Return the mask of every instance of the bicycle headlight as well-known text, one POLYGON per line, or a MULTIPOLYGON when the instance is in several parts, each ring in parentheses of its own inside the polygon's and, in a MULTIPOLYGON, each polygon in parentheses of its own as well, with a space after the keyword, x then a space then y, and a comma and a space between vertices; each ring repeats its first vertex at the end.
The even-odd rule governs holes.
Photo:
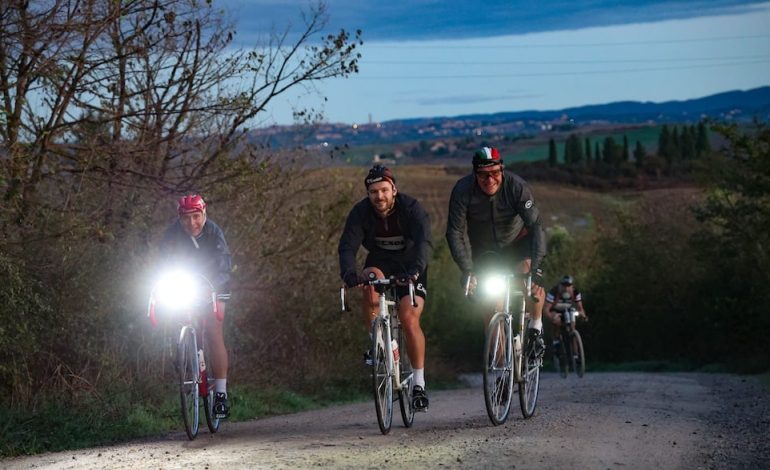
POLYGON ((481 286, 485 295, 492 297, 497 297, 503 295, 505 292, 506 285, 505 281, 505 277, 500 275, 489 275, 491 276, 484 277, 481 281, 481 286))
POLYGON ((196 282, 192 275, 184 271, 179 270, 170 272, 161 277, 155 288, 155 297, 158 304, 164 308, 175 309, 180 309, 190 307, 193 303, 196 297, 196 282))

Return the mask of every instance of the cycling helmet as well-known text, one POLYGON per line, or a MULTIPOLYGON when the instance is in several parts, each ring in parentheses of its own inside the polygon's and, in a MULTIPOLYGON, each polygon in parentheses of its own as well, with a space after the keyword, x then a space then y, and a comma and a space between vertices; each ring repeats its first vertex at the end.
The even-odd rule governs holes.
POLYGON ((367 188, 372 184, 383 181, 389 181, 395 187, 395 177, 390 169, 380 164, 375 164, 369 171, 365 179, 365 185, 367 188))
POLYGON ((493 147, 483 147, 475 152, 473 158, 472 162, 474 169, 496 165, 502 165, 503 161, 497 148, 493 147))
POLYGON ((180 198, 177 203, 178 205, 178 214, 180 215, 188 213, 197 212, 205 212, 206 204, 201 196, 197 194, 187 195, 180 198))
POLYGON ((561 284, 567 286, 569 286, 573 285, 574 281, 571 275, 565 275, 561 278, 560 283, 561 284))

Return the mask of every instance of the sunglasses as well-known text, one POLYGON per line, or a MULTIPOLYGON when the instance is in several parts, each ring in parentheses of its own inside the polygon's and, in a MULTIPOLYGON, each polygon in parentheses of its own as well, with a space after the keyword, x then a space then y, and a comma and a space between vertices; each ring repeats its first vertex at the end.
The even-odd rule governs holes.
POLYGON ((500 176, 503 172, 503 170, 497 169, 498 170, 486 171, 476 171, 475 173, 478 178, 483 179, 492 178, 496 178, 500 176))

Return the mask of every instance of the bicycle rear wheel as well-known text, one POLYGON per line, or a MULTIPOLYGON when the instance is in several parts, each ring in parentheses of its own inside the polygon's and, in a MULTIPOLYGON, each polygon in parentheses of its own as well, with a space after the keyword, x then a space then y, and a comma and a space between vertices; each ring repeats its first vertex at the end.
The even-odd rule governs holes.
POLYGON ((415 411, 412 402, 412 394, 414 383, 413 371, 407 349, 403 327, 398 327, 397 340, 399 345, 400 357, 399 366, 400 370, 401 388, 399 391, 399 401, 402 419, 405 427, 411 427, 414 421, 415 411))
POLYGON ((578 331, 574 330, 571 334, 571 341, 572 345, 571 349, 573 359, 572 363, 575 371, 578 377, 583 377, 585 372, 585 357, 582 339, 578 331))
POLYGON ((563 378, 566 378, 568 374, 571 362, 571 357, 572 355, 570 345, 569 336, 564 330, 561 335, 561 342, 559 355, 560 373, 563 378))
POLYGON ((512 350, 512 343, 510 323, 505 313, 497 313, 491 318, 487 331, 485 342, 483 383, 486 408, 490 419, 494 425, 499 425, 504 423, 509 415, 513 383, 512 350))
POLYGON ((181 331, 177 347, 177 354, 176 358, 179 384, 181 411, 188 439, 193 440, 197 436, 199 429, 199 392, 198 388, 199 378, 199 365, 196 347, 194 329, 185 326, 181 331))
POLYGON ((529 418, 534 414, 537 404, 537 400, 539 392, 539 386, 541 359, 537 357, 535 344, 527 339, 523 346, 524 355, 522 367, 522 381, 518 384, 520 407, 524 418, 529 418))
POLYGON ((378 318, 374 323, 372 329, 372 357, 373 361, 372 368, 372 377, 375 407, 379 426, 382 433, 387 434, 390 430, 392 424, 393 402, 393 380, 391 375, 388 370, 385 342, 384 337, 384 323, 378 318))
MULTIPOLYGON (((217 432, 220 426, 221 422, 220 418, 216 418, 216 413, 214 412, 215 392, 215 383, 210 373, 206 372, 207 377, 205 389, 201 388, 201 395, 205 394, 202 398, 204 406, 206 422, 209 430, 212 434, 217 432)), ((208 355, 204 352, 204 359, 206 364, 208 365, 212 364, 208 355)))

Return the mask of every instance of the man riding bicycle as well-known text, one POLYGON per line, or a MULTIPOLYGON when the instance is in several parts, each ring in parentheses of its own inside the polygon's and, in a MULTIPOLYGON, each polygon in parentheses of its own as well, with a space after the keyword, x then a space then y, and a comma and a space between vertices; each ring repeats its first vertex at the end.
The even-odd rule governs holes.
POLYGON ((541 265, 546 253, 546 240, 539 213, 529 186, 522 178, 504 170, 504 164, 497 148, 484 147, 473 154, 473 173, 458 180, 451 192, 446 237, 454 260, 463 273, 463 281, 470 279, 470 287, 476 287, 475 264, 484 253, 495 252, 499 258, 513 266, 519 274, 532 274, 532 299, 527 299, 527 309, 531 314, 527 333, 535 343, 537 355, 541 357, 545 350, 542 335, 542 308, 544 299, 543 276, 541 265))
POLYGON ((551 288, 546 295, 543 311, 551 323, 552 344, 554 352, 557 353, 560 347, 560 330, 562 323, 562 318, 561 314, 569 307, 574 307, 578 310, 580 318, 587 323, 588 319, 583 306, 582 297, 581 292, 575 287, 573 277, 569 275, 564 275, 561 279, 559 283, 551 288))
POLYGON ((230 409, 227 394, 228 355, 224 340, 223 323, 226 302, 230 299, 230 275, 232 266, 231 255, 222 230, 215 222, 207 218, 206 204, 200 194, 182 196, 177 202, 178 219, 166 229, 160 243, 160 252, 164 263, 180 264, 205 276, 213 285, 217 293, 217 315, 212 314, 205 330, 211 356, 211 364, 215 385, 215 397, 214 410, 216 418, 228 418, 230 409))
MULTIPOLYGON (((368 196, 356 203, 348 215, 338 248, 341 277, 347 287, 363 286, 371 273, 376 278, 397 277, 397 294, 399 298, 398 315, 406 335, 407 351, 412 361, 415 384, 413 392, 413 407, 419 411, 427 411, 428 401, 424 372, 425 338, 419 322, 427 293, 427 264, 432 252, 431 228, 428 214, 417 200, 397 190, 394 176, 391 170, 381 165, 375 165, 369 171, 364 181, 368 196), (362 273, 358 271, 356 265, 356 254, 362 245, 368 252, 362 273), (414 282, 416 307, 412 306, 409 297, 408 284, 414 282)), ((372 286, 364 286, 364 297, 362 308, 367 332, 378 312, 379 304, 378 294, 372 286)), ((365 354, 367 363, 371 365, 371 350, 365 354)))

